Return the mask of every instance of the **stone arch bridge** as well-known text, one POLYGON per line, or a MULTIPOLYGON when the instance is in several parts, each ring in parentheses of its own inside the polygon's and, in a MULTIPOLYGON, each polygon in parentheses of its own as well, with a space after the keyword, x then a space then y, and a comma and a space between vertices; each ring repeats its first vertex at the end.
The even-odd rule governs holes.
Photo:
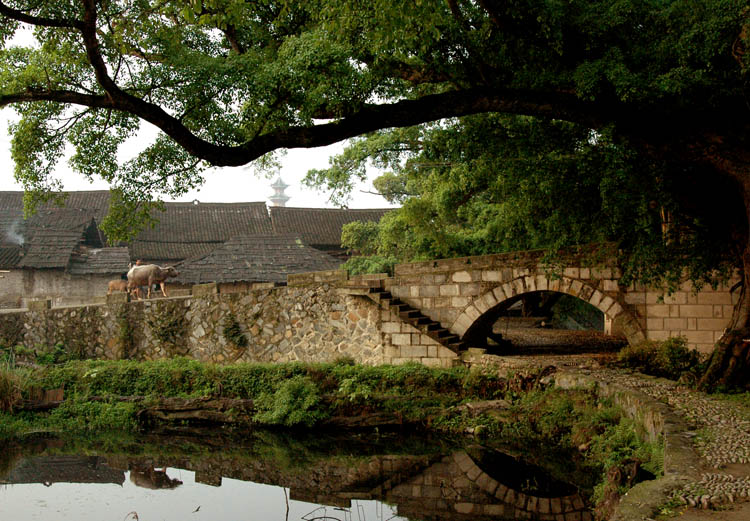
POLYGON ((578 258, 567 258, 564 268, 553 270, 542 262, 542 252, 531 251, 410 263, 397 265, 393 277, 377 276, 368 281, 353 279, 348 284, 369 286, 366 291, 369 296, 380 303, 382 308, 398 315, 408 326, 385 322, 382 329, 390 335, 392 359, 412 358, 421 354, 423 346, 429 346, 431 338, 452 351, 459 352, 484 336, 502 312, 524 295, 545 291, 568 294, 589 303, 603 313, 606 333, 625 337, 631 345, 645 339, 663 340, 671 336, 684 336, 689 346, 708 353, 730 323, 738 295, 733 295, 728 287, 704 288, 697 293, 688 282, 670 295, 636 284, 621 286, 619 269, 610 266, 588 267, 578 258))

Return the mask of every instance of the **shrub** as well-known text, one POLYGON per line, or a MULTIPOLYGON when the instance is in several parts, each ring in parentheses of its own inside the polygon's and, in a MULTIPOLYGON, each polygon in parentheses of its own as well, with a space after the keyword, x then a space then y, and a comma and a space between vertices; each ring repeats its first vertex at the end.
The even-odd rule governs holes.
POLYGON ((672 337, 664 341, 652 341, 648 340, 641 343, 623 348, 618 355, 618 361, 620 365, 638 370, 646 374, 677 380, 685 373, 695 373, 700 372, 702 363, 700 355, 696 350, 687 348, 685 337, 672 337))
POLYGON ((229 313, 224 322, 223 335, 227 342, 234 345, 239 348, 246 348, 249 343, 247 337, 243 332, 239 323, 236 317, 233 313, 229 313))
POLYGON ((0 411, 12 412, 14 407, 21 399, 21 386, 18 378, 15 373, 9 370, 0 369, 0 411))
POLYGON ((307 376, 294 376, 283 382, 274 394, 264 393, 259 397, 257 405, 262 412, 257 413, 253 419, 262 423, 290 426, 302 425, 311 426, 321 419, 326 418, 326 413, 320 408, 321 400, 315 385, 307 376))

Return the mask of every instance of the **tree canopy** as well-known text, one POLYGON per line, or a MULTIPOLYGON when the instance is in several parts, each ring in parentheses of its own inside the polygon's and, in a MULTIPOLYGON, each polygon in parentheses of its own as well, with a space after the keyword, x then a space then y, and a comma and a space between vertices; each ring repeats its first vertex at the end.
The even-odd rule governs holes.
POLYGON ((701 163, 735 176, 745 176, 749 161, 747 85, 750 10, 744 0, 713 0, 705 2, 650 0, 499 2, 492 0, 375 0, 367 3, 344 0, 277 1, 207 0, 1 0, 0 5, 0 106, 13 105, 22 117, 12 130, 16 176, 30 189, 56 188, 51 171, 67 146, 73 146, 72 166, 85 176, 101 176, 119 190, 123 216, 158 194, 177 195, 201 182, 206 166, 243 165, 280 148, 321 146, 369 132, 478 113, 496 112, 567 121, 585 128, 603 130, 656 157, 680 163, 701 163), (135 159, 118 161, 117 150, 145 121, 162 131, 135 159), (16 31, 32 27, 37 45, 19 47, 11 43, 16 31))
POLYGON ((391 263, 532 249, 565 250, 582 247, 587 253, 616 256, 624 269, 623 283, 635 280, 659 287, 674 287, 686 276, 698 283, 713 283, 741 265, 742 244, 738 241, 744 222, 741 199, 731 191, 731 185, 714 180, 711 186, 701 186, 700 204, 694 204, 695 195, 685 190, 686 172, 614 142, 610 133, 597 133, 571 123, 518 116, 483 114, 398 130, 382 131, 354 139, 329 169, 309 171, 307 183, 332 189, 337 196, 344 199, 352 188, 352 180, 364 176, 367 162, 386 171, 373 183, 385 198, 402 206, 388 213, 379 223, 350 223, 343 232, 344 246, 372 258, 351 260, 352 269, 378 269, 391 263), (606 246, 601 252, 590 248, 591 243, 606 246))

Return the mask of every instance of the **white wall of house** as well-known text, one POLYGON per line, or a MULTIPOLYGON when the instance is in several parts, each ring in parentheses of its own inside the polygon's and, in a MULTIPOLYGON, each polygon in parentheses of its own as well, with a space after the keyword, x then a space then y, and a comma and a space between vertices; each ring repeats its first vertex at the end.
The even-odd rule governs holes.
POLYGON ((119 278, 119 275, 102 275, 98 274, 80 275, 72 275, 59 269, 39 270, 11 270, 6 273, 0 273, 0 308, 25 308, 29 299, 51 299, 54 307, 102 302, 107 292, 109 280, 119 278))

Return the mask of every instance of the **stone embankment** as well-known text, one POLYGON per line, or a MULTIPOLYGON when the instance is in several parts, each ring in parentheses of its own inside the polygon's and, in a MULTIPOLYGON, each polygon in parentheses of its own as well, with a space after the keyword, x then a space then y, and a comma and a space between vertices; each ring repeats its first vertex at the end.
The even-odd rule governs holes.
POLYGON ((552 376, 556 385, 567 388, 596 386, 601 394, 611 397, 643 426, 648 437, 653 440, 663 438, 665 443, 664 476, 660 479, 639 484, 624 497, 613 519, 617 521, 639 521, 650 520, 657 508, 673 500, 697 508, 726 508, 733 503, 750 500, 750 409, 737 402, 692 390, 671 381, 622 370, 604 368, 600 362, 607 360, 606 356, 596 358, 584 355, 525 357, 494 357, 485 355, 473 362, 485 365, 498 365, 504 368, 556 365, 558 372, 552 376))

